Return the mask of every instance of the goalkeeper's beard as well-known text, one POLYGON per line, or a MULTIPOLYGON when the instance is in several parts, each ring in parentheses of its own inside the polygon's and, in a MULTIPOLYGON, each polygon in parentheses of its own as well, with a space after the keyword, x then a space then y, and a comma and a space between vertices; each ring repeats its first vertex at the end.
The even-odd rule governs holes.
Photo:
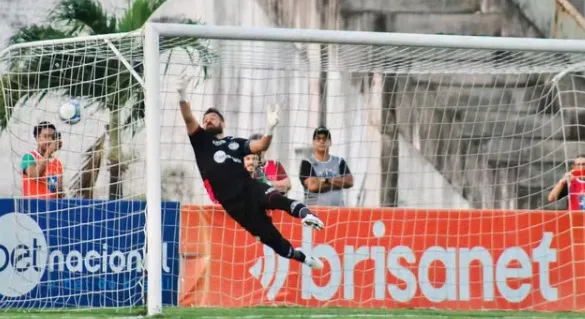
POLYGON ((223 128, 220 126, 209 126, 205 128, 206 131, 215 135, 222 134, 223 134, 223 128))

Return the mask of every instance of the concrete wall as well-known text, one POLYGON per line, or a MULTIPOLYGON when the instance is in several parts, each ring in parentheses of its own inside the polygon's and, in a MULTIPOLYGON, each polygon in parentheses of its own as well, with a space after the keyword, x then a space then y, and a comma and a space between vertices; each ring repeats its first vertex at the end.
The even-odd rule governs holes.
MULTIPOLYGON (((319 56, 306 52, 315 52, 312 48, 264 43, 245 44, 237 43, 211 43, 223 59, 222 68, 213 70, 211 79, 201 82, 191 93, 193 109, 199 116, 207 107, 214 106, 225 112, 229 135, 246 136, 264 130, 264 106, 269 103, 280 103, 285 107, 274 145, 267 156, 282 161, 291 177, 294 187, 290 194, 295 198, 302 198, 302 189, 297 175, 303 152, 310 144, 312 131, 317 125, 317 116, 319 103, 318 80, 313 80, 319 72, 319 56), (274 65, 285 67, 294 62, 301 71, 269 70, 274 65), (257 60, 255 68, 233 68, 239 63, 247 63, 257 60), (266 54, 263 59, 258 59, 247 50, 266 54)), ((367 172, 368 176, 365 188, 356 187, 347 194, 348 203, 355 206, 359 192, 362 205, 376 206, 378 202, 379 178, 379 143, 375 139, 376 129, 364 129, 368 115, 366 98, 354 87, 343 82, 340 76, 331 73, 328 100, 337 107, 330 111, 329 121, 335 142, 331 152, 346 157, 356 179, 356 185, 362 185, 367 172)), ((45 119, 56 122, 64 134, 65 146, 59 155, 66 166, 66 180, 70 179, 80 166, 83 152, 104 132, 108 117, 103 111, 90 108, 84 115, 84 123, 71 126, 60 123, 55 112, 66 100, 58 96, 50 96, 34 109, 32 101, 15 114, 8 130, 0 138, 1 148, 11 150, 2 155, 3 173, 12 183, 1 183, 0 194, 19 194, 18 159, 32 147, 31 124, 45 119)), ((171 192, 165 192, 175 199, 187 200, 198 203, 209 203, 194 163, 194 157, 177 110, 177 99, 174 86, 177 75, 185 68, 194 73, 200 72, 199 68, 184 64, 178 56, 163 81, 163 121, 162 144, 163 169, 174 183, 187 183, 195 192, 173 196, 171 192)), ((157 17, 190 14, 185 17, 202 20, 209 24, 232 24, 248 26, 277 26, 255 1, 239 1, 235 6, 233 1, 183 1, 175 0, 167 3, 157 15, 157 17)), ((129 195, 141 194, 145 191, 144 166, 144 145, 145 135, 142 131, 132 139, 125 137, 125 151, 128 155, 129 169, 126 175, 125 192, 129 195)), ((107 193, 107 175, 105 169, 98 177, 97 197, 104 198, 107 193)), ((169 185, 170 189, 178 189, 177 185, 169 185)))
MULTIPOLYGON (((538 156, 515 162, 501 161, 514 147, 531 152, 525 144, 517 145, 517 141, 487 140, 474 135, 502 132, 518 136, 529 133, 531 140, 521 139, 522 143, 541 145, 543 137, 533 133, 536 127, 544 132, 558 132, 559 111, 548 114, 540 108, 531 108, 527 101, 541 101, 543 96, 530 96, 529 92, 542 89, 541 81, 509 80, 500 85, 495 82, 478 82, 477 77, 465 76, 454 82, 447 77, 417 76, 398 76, 351 68, 351 61, 363 63, 362 54, 354 55, 350 60, 329 48, 317 45, 216 43, 212 42, 222 59, 221 67, 213 70, 211 79, 203 81, 191 92, 194 111, 200 114, 210 105, 225 111, 229 135, 245 136, 263 130, 263 105, 278 102, 285 106, 275 143, 267 156, 283 162, 293 182, 292 198, 302 198, 302 189, 297 177, 299 164, 309 146, 312 129, 317 126, 320 114, 324 114, 334 136, 332 153, 345 157, 356 178, 354 188, 347 193, 348 205, 462 208, 474 207, 529 208, 542 207, 546 187, 562 169, 562 158, 545 162, 538 156), (326 73, 326 92, 322 91, 321 64, 345 65, 345 69, 332 70, 326 73), (468 111, 461 107, 494 105, 512 107, 516 111, 488 109, 468 111), (445 102, 439 105, 428 98, 433 95, 442 96, 445 102), (527 114, 531 120, 522 125, 517 122, 527 114), (521 183, 527 180, 537 180, 526 186, 521 183), (245 63, 248 68, 234 68, 245 63), (458 130, 447 130, 455 125, 458 130), (487 127, 482 123, 495 123, 487 127)), ((395 1, 390 5, 385 1, 365 0, 356 1, 264 0, 171 0, 161 9, 157 16, 184 16, 211 24, 436 33, 500 36, 541 36, 535 24, 526 19, 520 10, 507 1, 485 0, 447 1, 395 1)), ((185 69, 197 73, 199 68, 176 56, 174 62, 163 82, 163 138, 162 155, 166 179, 165 192, 170 198, 208 204, 176 106, 173 77, 185 69), (185 182, 192 188, 192 192, 177 192, 185 182)), ((63 99, 55 96, 45 100, 37 109, 27 108, 16 114, 9 130, 0 136, 0 146, 11 151, 0 155, 0 167, 13 183, 0 183, 0 195, 18 194, 19 178, 17 174, 18 158, 32 146, 31 125, 43 119, 58 121, 54 112, 63 99)), ((104 132, 108 116, 98 109, 84 115, 86 122, 73 126, 59 125, 65 134, 65 149, 59 153, 65 164, 67 180, 79 169, 82 152, 104 132)), ((125 192, 130 196, 144 193, 144 131, 132 139, 126 137, 125 152, 133 157, 126 177, 125 192)), ((44 12, 35 11, 32 3, 20 1, 15 10, 23 13, 7 23, 6 28, 12 32, 26 23, 41 22, 44 12)), ((98 197, 106 197, 107 175, 104 170, 98 180, 98 197)), ((106 8, 120 12, 125 0, 103 2, 106 8)), ((554 150, 566 146, 552 143, 548 148, 554 150)), ((6 6, 17 6, 12 1, 6 6)))

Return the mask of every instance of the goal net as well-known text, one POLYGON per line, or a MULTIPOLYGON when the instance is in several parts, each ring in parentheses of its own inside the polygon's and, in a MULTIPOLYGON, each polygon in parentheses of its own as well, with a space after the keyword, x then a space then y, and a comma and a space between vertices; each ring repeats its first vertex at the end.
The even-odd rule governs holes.
MULTIPOLYGON (((12 45, 1 54, 3 72, 0 81, 0 99, 2 107, 2 176, 0 218, 0 309, 116 308, 137 309, 147 302, 147 217, 145 162, 143 40, 139 32, 134 34, 123 34, 12 45), (63 105, 78 107, 81 120, 77 123, 65 121, 59 113, 63 105), (54 154, 48 151, 52 143, 57 143, 54 154)), ((162 275, 157 286, 164 304, 174 305, 177 301, 179 264, 178 249, 179 201, 170 199, 158 204, 163 211, 157 223, 162 233, 161 244, 156 250, 161 256, 162 275)), ((188 41, 184 49, 189 50, 195 42, 188 41)))
MULTIPOLYGON (((17 45, 3 51, 1 90, 5 131, 1 134, 4 183, 7 210, 0 212, 0 261, 0 308, 139 307, 150 298, 149 313, 157 312, 156 304, 186 307, 246 307, 268 305, 290 305, 311 307, 488 309, 511 310, 580 310, 585 301, 583 217, 567 209, 566 199, 549 202, 547 196, 583 150, 580 140, 583 97, 582 53, 546 51, 538 40, 535 50, 505 41, 477 39, 479 50, 464 41, 449 49, 442 41, 457 42, 458 37, 428 36, 407 40, 371 34, 297 30, 297 36, 285 30, 250 31, 234 28, 156 25, 160 33, 152 32, 17 45), (320 232, 302 228, 300 222, 281 212, 269 212, 285 238, 325 262, 325 269, 313 270, 277 255, 243 230, 211 200, 198 171, 179 110, 176 82, 181 74, 193 75, 188 98, 198 119, 209 106, 223 112, 227 135, 244 137, 263 132, 266 104, 281 104, 280 122, 269 150, 261 156, 260 167, 273 185, 291 183, 286 195, 304 201, 308 192, 302 183, 309 178, 335 178, 342 170, 353 177, 338 190, 312 192, 316 210, 327 226, 320 232), (43 141, 33 136, 33 128, 43 120, 55 124, 64 144, 55 154, 63 165, 63 199, 24 199, 25 155, 38 150, 43 141), (146 278, 144 249, 150 234, 161 243, 148 245, 160 257, 160 276, 146 278), (66 103, 80 103, 81 122, 71 125, 59 119, 59 107, 66 103), (324 134, 314 134, 317 127, 326 126, 330 139, 324 134), (306 176, 301 167, 304 160, 312 168, 306 176), (331 157, 319 157, 326 147, 331 157)), ((564 48, 553 41, 550 48, 564 48)))

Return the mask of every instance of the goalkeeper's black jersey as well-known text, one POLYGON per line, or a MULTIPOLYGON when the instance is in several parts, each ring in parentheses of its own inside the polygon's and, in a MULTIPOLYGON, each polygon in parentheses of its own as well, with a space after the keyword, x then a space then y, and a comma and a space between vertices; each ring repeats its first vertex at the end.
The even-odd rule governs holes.
POLYGON ((250 175, 243 165, 243 157, 250 154, 249 140, 241 138, 225 137, 221 139, 217 139, 212 133, 208 133, 200 127, 192 134, 188 136, 194 151, 198 168, 205 183, 210 185, 216 199, 222 204, 235 198, 241 193, 242 189, 247 182, 251 180, 250 175))

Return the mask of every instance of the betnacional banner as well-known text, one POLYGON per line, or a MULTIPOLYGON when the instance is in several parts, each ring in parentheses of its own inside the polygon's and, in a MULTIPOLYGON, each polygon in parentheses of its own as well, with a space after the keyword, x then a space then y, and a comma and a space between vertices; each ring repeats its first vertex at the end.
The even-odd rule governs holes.
POLYGON ((581 212, 465 210, 359 209, 321 209, 317 212, 327 225, 323 231, 315 231, 301 226, 300 221, 278 211, 272 212, 272 218, 285 237, 296 247, 301 247, 308 253, 325 261, 325 269, 313 270, 294 261, 280 257, 242 229, 217 206, 182 206, 181 247, 182 261, 180 305, 187 306, 236 307, 267 305, 282 305, 348 307, 427 308, 520 310, 583 310, 585 306, 585 244, 583 216, 581 212))
MULTIPOLYGON (((143 265, 146 259, 144 252, 145 244, 146 203, 142 201, 103 201, 66 199, 62 200, 36 200, 0 199, 0 298, 3 308, 121 307, 145 304, 146 278, 143 265)), ((179 202, 162 202, 162 290, 163 305, 177 305, 178 277, 179 271, 178 244, 179 202)))

